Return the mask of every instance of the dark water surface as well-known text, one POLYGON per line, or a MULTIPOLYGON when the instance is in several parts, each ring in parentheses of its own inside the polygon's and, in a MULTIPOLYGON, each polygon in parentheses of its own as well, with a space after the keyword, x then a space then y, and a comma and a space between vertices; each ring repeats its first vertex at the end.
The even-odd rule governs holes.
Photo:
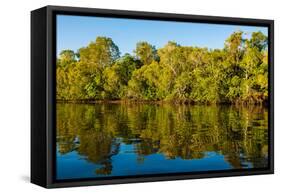
POLYGON ((152 174, 186 172, 220 170, 258 168, 268 167, 268 109, 258 106, 245 107, 225 106, 204 106, 141 104, 59 104, 57 106, 57 179, 88 178, 152 174))

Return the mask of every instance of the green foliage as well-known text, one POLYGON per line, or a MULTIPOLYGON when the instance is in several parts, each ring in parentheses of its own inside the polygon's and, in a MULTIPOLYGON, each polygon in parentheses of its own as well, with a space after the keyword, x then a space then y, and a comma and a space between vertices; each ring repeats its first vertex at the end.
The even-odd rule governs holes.
POLYGON ((133 73, 132 78, 129 82, 129 91, 128 96, 132 98, 147 100, 159 100, 158 91, 158 86, 161 74, 161 67, 157 64, 159 63, 155 61, 148 65, 144 65, 133 73))
POLYGON ((252 35, 251 39, 248 41, 249 47, 253 48, 257 48, 259 52, 260 51, 261 51, 267 48, 268 43, 268 39, 265 35, 260 32, 253 32, 252 35))
POLYGON ((62 51, 57 61, 57 99, 62 100, 116 100, 123 99, 146 100, 159 100, 186 103, 234 103, 257 104, 265 103, 268 99, 268 54, 267 37, 260 32, 254 32, 250 38, 240 31, 232 33, 226 40, 224 48, 212 50, 207 48, 203 48, 182 46, 170 41, 162 48, 156 50, 154 46, 146 42, 141 42, 137 43, 134 56, 127 54, 121 57, 118 48, 110 38, 104 37, 98 37, 86 47, 79 49, 78 53, 68 50, 62 51))
POLYGON ((153 61, 158 59, 157 52, 155 48, 155 47, 150 44, 146 42, 138 42, 134 51, 134 54, 135 52, 137 58, 143 63, 141 64, 147 65, 151 63, 153 61))
POLYGON ((60 56, 58 62, 58 66, 60 66, 64 67, 71 63, 75 62, 75 55, 74 51, 70 50, 63 50, 60 54, 60 56))
POLYGON ((165 47, 158 50, 158 54, 160 58, 160 63, 167 67, 168 68, 172 71, 175 77, 177 76, 181 69, 180 70, 181 66, 180 67, 179 62, 178 58, 180 54, 180 46, 178 45, 174 42, 169 41, 167 45, 163 46, 165 47))
POLYGON ((107 66, 111 66, 114 62, 116 60, 120 57, 120 54, 118 46, 113 42, 111 38, 103 37, 97 37, 95 42, 91 42, 87 47, 84 47, 79 49, 79 53, 80 61, 87 64, 88 67, 92 69, 99 68, 104 68, 107 66))

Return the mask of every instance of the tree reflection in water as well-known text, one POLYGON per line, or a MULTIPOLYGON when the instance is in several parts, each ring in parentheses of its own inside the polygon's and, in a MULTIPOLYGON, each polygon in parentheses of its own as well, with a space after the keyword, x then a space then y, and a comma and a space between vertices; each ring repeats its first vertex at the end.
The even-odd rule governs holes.
POLYGON ((145 156, 156 154, 163 154, 167 160, 178 158, 186 160, 199 159, 206 157, 206 152, 215 152, 224 156, 224 160, 234 169, 249 168, 249 162, 252 168, 260 168, 267 167, 268 149, 268 113, 267 109, 261 106, 252 106, 248 107, 238 106, 195 106, 163 104, 126 104, 122 103, 118 104, 63 104, 57 103, 57 143, 58 157, 73 151, 84 157, 88 162, 100 165, 100 168, 95 169, 94 173, 98 175, 110 175, 114 167, 113 156, 120 154, 120 144, 130 145, 134 145, 133 154, 137 155, 137 162, 141 165, 145 165, 145 156))

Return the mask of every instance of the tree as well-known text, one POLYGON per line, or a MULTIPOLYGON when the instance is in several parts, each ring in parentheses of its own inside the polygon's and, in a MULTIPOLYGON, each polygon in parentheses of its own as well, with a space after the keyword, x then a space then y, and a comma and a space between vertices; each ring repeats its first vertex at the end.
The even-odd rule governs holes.
POLYGON ((106 98, 113 99, 120 99, 126 97, 126 93, 128 82, 131 78, 132 75, 134 71, 137 67, 139 63, 138 61, 134 59, 131 55, 127 54, 125 54, 122 58, 118 59, 113 66, 110 67, 106 67, 103 74, 104 74, 104 87, 106 98))
POLYGON ((169 41, 164 47, 158 50, 158 54, 160 58, 160 63, 166 66, 171 69, 174 75, 174 76, 178 76, 177 75, 179 71, 179 67, 177 63, 177 54, 179 46, 177 43, 169 41))
POLYGON ((239 60, 240 62, 242 55, 243 57, 243 45, 245 41, 242 36, 243 36, 243 32, 241 31, 237 31, 239 32, 235 32, 232 34, 230 36, 225 42, 225 49, 228 54, 227 61, 230 65, 237 66, 239 65, 239 60))
POLYGON ((70 50, 62 50, 59 55, 57 62, 57 65, 63 67, 64 67, 74 62, 76 62, 75 55, 74 51, 70 50))
POLYGON ((174 88, 173 89, 172 98, 176 100, 184 101, 191 101, 191 95, 190 97, 193 87, 193 76, 191 72, 184 72, 179 76, 178 76, 175 82, 174 88))
POLYGON ((251 39, 248 41, 247 42, 249 47, 253 48, 257 48, 259 52, 263 51, 263 50, 267 49, 268 42, 268 38, 261 32, 260 31, 258 32, 253 32, 252 35, 251 39))
POLYGON ((143 65, 147 65, 151 63, 153 61, 158 59, 157 52, 156 48, 147 42, 138 42, 134 51, 134 52, 136 55, 137 59, 139 59, 142 63, 143 65))
MULTIPOLYGON (((62 50, 57 61, 57 70, 56 68, 57 74, 56 73, 57 79, 56 78, 57 91, 57 98, 62 100, 63 99, 72 99, 72 97, 77 98, 77 96, 72 96, 70 93, 73 86, 72 79, 73 79, 72 72, 74 71, 72 70, 77 68, 77 62, 75 58, 75 54, 74 51, 70 50, 62 50)), ((79 94, 80 92, 76 93, 79 94)))
POLYGON ((225 98, 228 102, 232 102, 235 103, 239 101, 241 101, 242 94, 243 92, 241 86, 242 81, 244 74, 242 67, 240 65, 242 59, 244 54, 245 49, 244 47, 245 43, 245 39, 243 39, 243 33, 242 31, 238 31, 231 34, 229 38, 225 41, 225 46, 224 50, 226 54, 225 57, 223 64, 225 73, 224 76, 224 87, 222 87, 223 91, 222 93, 227 98, 225 98))
POLYGON ((243 96, 244 101, 252 102, 259 102, 263 101, 265 97, 264 90, 265 86, 267 86, 266 82, 267 78, 267 63, 264 59, 265 50, 267 47, 267 38, 260 32, 253 32, 250 40, 246 40, 246 46, 245 53, 241 62, 241 67, 243 67, 245 76, 243 80, 244 91, 243 96))
POLYGON ((79 54, 81 66, 83 66, 83 74, 87 77, 87 82, 83 87, 87 93, 85 98, 94 99, 105 99, 105 94, 103 86, 104 82, 103 72, 105 68, 113 65, 115 61, 119 58, 120 54, 119 49, 112 40, 111 38, 103 37, 97 37, 95 42, 92 42, 86 47, 79 49, 79 54))
POLYGON ((82 48, 76 53, 71 50, 65 50, 61 52, 57 60, 57 99, 62 100, 116 100, 123 99, 150 100, 162 100, 175 102, 192 103, 244 103, 248 104, 265 103, 268 99, 268 41, 266 36, 260 32, 253 32, 251 37, 247 38, 243 32, 238 31, 231 34, 225 41, 225 45, 223 49, 213 49, 186 46, 182 46, 174 42, 169 41, 165 46, 156 50, 155 47, 147 42, 139 42, 136 47, 134 57, 127 53, 121 57, 119 50, 111 38, 103 37, 98 37, 87 46, 82 48))
POLYGON ((138 69, 133 73, 132 78, 129 82, 129 91, 128 96, 134 98, 138 99, 151 100, 159 100, 158 91, 159 77, 161 77, 161 68, 158 63, 159 62, 153 61, 151 64, 142 66, 140 69, 138 69))
POLYGON ((114 61, 120 57, 120 54, 118 46, 113 42, 111 38, 103 37, 97 37, 95 41, 96 42, 92 42, 86 47, 79 49, 79 53, 80 61, 85 63, 91 68, 104 68, 108 66, 111 66, 114 62, 114 61))

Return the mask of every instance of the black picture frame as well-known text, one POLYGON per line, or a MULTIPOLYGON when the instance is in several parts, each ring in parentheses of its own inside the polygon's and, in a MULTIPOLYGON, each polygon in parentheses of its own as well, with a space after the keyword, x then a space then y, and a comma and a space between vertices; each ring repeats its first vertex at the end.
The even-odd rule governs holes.
POLYGON ((155 181, 161 181, 221 177, 266 174, 274 174, 274 20, 269 20, 206 16, 177 14, 116 10, 86 8, 51 6, 47 6, 31 12, 31 182, 38 185, 48 188, 96 185, 142 182, 155 181), (116 18, 127 18, 153 20, 176 21, 181 21, 201 23, 205 23, 264 26, 268 27, 269 43, 268 49, 269 55, 269 124, 269 143, 269 164, 268 168, 262 169, 250 169, 221 171, 199 172, 172 174, 147 175, 130 177, 122 177, 91 179, 79 179, 63 181, 59 181, 55 179, 56 162, 56 130, 56 73, 55 69, 56 59, 56 14, 90 16, 98 16, 116 18))

